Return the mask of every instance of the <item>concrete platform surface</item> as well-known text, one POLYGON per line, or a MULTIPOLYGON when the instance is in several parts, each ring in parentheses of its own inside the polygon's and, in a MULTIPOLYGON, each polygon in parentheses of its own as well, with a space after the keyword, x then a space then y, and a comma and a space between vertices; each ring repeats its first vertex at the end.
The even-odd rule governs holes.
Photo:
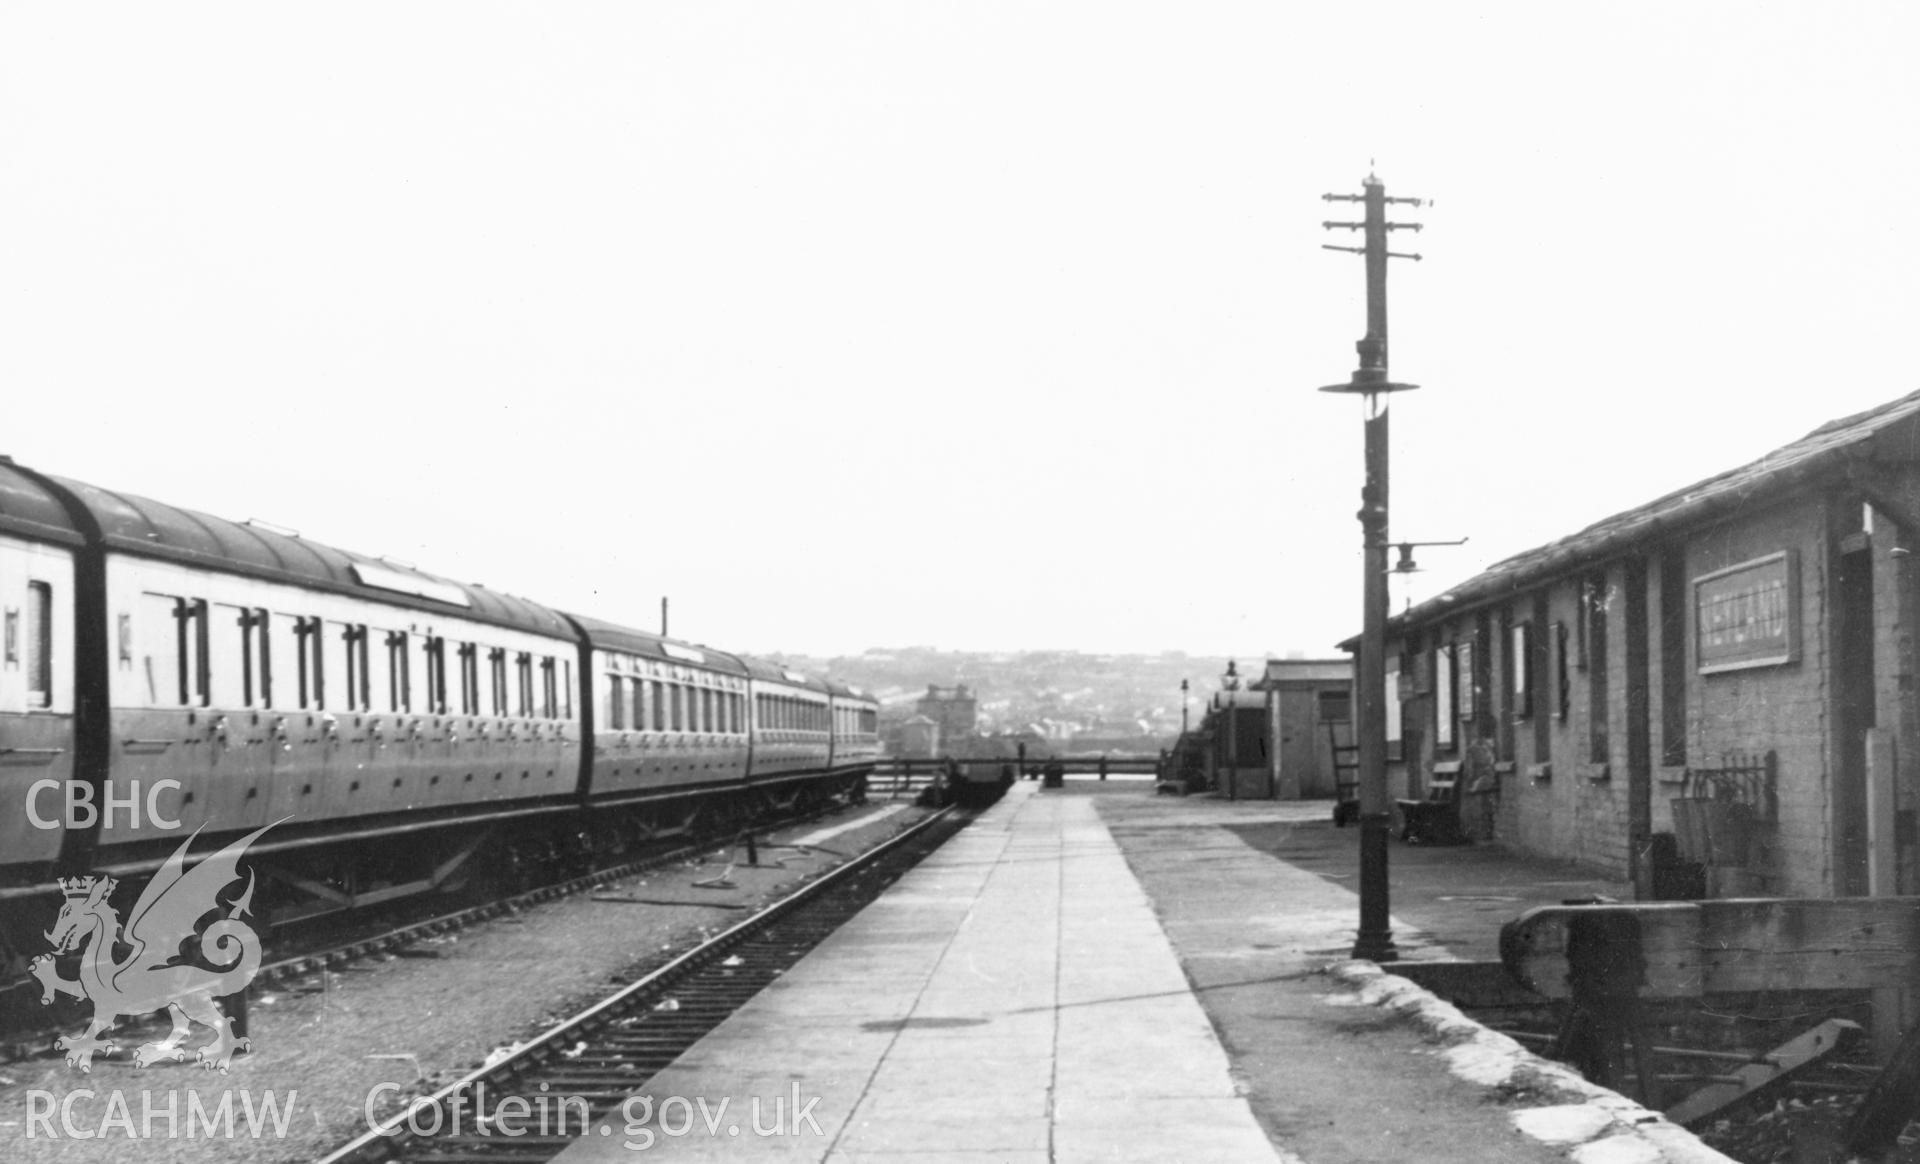
POLYGON ((1116 818, 1114 798, 1020 785, 869 908, 651 1081, 643 1096, 562 1153, 568 1164, 648 1157, 812 1161, 1254 1161, 1601 1162, 1726 1161, 1666 1121, 1485 1029, 1407 981, 1339 956, 1352 943, 1354 896, 1335 880, 1290 866, 1232 836, 1246 810, 1134 803, 1116 818), (1106 820, 1135 835, 1124 855, 1106 820), (1279 883, 1240 884, 1242 861, 1248 877, 1279 875, 1279 883), (1136 830, 1183 817, 1181 828, 1136 830))
POLYGON ((1089 799, 1043 795, 1025 783, 893 887, 885 896, 650 1082, 651 1102, 607 1123, 562 1154, 568 1164, 631 1159, 638 1152, 680 1159, 733 1158, 809 1161, 926 1161, 1284 1160, 1237 1093, 1227 1059, 1147 900, 1089 799))

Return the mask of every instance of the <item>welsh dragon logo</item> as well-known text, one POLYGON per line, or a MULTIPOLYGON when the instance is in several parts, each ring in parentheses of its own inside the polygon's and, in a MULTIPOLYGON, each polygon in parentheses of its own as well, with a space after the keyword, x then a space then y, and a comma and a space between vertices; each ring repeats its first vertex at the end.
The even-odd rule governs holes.
POLYGON ((203 930, 199 923, 223 909, 216 897, 239 879, 237 864, 242 854, 271 824, 237 840, 186 871, 185 856, 198 830, 175 851, 142 891, 123 927, 110 899, 118 883, 114 878, 87 876, 58 882, 66 898, 52 930, 44 935, 58 955, 81 950, 78 979, 59 978, 52 954, 33 958, 29 970, 44 985, 43 1006, 60 993, 92 1001, 95 1011, 85 1035, 63 1036, 55 1042, 69 1064, 90 1074, 93 1054, 111 1055, 117 1046, 101 1036, 120 1019, 168 1009, 173 1025, 168 1037, 141 1045, 132 1056, 135 1067, 185 1059, 184 1043, 195 1021, 211 1029, 216 1037, 195 1054, 205 1068, 226 1074, 235 1050, 250 1049, 250 1040, 234 1037, 229 1020, 212 1000, 244 989, 260 968, 261 940, 241 918, 249 913, 254 884, 249 870, 245 890, 203 930), (201 965, 189 960, 189 944, 197 937, 201 965), (130 949, 124 960, 114 960, 116 946, 130 949))

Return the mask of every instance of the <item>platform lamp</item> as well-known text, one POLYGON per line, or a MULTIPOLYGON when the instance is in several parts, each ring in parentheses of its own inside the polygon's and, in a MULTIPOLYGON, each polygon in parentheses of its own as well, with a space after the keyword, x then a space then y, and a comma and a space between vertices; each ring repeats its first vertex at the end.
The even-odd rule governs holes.
POLYGON ((1389 230, 1419 228, 1418 224, 1387 223, 1385 215, 1388 202, 1420 205, 1419 199, 1388 198, 1380 179, 1369 174, 1359 195, 1325 194, 1324 200, 1364 203, 1364 222, 1325 222, 1326 228, 1363 230, 1364 247, 1328 247, 1362 254, 1365 258, 1367 333, 1356 345, 1360 363, 1348 382, 1326 386, 1320 391, 1360 396, 1365 404, 1364 439, 1365 476, 1359 518, 1363 533, 1363 620, 1357 680, 1356 734, 1358 747, 1360 851, 1360 917, 1353 957, 1380 962, 1397 960, 1389 918, 1388 855, 1391 809, 1386 785, 1385 644, 1388 596, 1389 433, 1386 396, 1418 387, 1390 380, 1388 370, 1386 275, 1388 257, 1420 258, 1416 255, 1394 255, 1386 249, 1389 230))

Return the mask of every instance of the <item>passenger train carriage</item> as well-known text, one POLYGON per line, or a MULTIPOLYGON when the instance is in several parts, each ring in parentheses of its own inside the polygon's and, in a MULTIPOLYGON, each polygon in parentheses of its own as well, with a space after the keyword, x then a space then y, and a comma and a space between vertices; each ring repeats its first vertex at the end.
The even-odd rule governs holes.
POLYGON ((406 564, 349 553, 254 523, 237 523, 31 471, 0 458, 0 608, 5 652, 0 658, 0 942, 20 948, 8 903, 46 892, 56 873, 140 874, 156 867, 193 829, 204 829, 196 852, 270 822, 281 822, 252 847, 280 918, 348 908, 458 884, 477 864, 491 870, 574 864, 636 840, 826 797, 860 798, 878 749, 876 702, 858 691, 770 664, 435 577, 406 564))

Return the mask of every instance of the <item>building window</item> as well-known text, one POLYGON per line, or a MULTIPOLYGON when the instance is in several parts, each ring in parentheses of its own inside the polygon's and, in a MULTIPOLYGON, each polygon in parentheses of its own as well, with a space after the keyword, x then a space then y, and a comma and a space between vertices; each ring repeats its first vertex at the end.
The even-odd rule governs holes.
POLYGON ((1440 750, 1451 751, 1456 747, 1457 735, 1456 705, 1457 677, 1455 647, 1450 644, 1436 645, 1434 653, 1436 723, 1435 747, 1440 750))
POLYGON ((1549 592, 1542 590, 1533 595, 1531 624, 1538 632, 1530 631, 1527 667, 1530 704, 1533 710, 1533 763, 1544 764, 1551 760, 1551 727, 1554 717, 1549 710, 1547 686, 1553 671, 1554 634, 1550 620, 1549 592))
POLYGON ((1586 608, 1589 711, 1589 761, 1596 764, 1605 763, 1609 758, 1610 747, 1609 730, 1608 613, 1608 585, 1604 574, 1597 574, 1588 581, 1586 608))
POLYGON ((1507 692, 1513 717, 1517 720, 1529 720, 1533 713, 1533 671, 1532 628, 1530 623, 1520 622, 1512 625, 1508 631, 1507 655, 1504 668, 1508 676, 1507 692))
POLYGON ((1401 761, 1404 757, 1403 732, 1402 727, 1401 674, 1402 658, 1396 653, 1385 661, 1384 689, 1382 695, 1385 726, 1386 758, 1390 761, 1401 761))
POLYGON ((1472 642, 1455 643, 1454 668, 1458 719, 1471 725, 1479 711, 1477 696, 1479 689, 1476 652, 1472 642))
POLYGON ((1570 657, 1570 635, 1568 626, 1562 621, 1556 621, 1553 625, 1553 644, 1556 706, 1554 718, 1564 723, 1568 718, 1570 710, 1570 675, 1572 668, 1570 657))

